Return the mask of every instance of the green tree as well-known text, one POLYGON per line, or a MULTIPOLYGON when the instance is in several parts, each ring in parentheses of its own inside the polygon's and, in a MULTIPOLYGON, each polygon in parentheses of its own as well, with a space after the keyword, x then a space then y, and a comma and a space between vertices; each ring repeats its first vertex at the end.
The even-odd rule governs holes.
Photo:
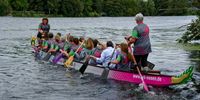
POLYGON ((46 2, 48 1, 44 0, 28 0, 29 5, 28 10, 33 11, 44 11, 44 9, 47 4, 46 2))
POLYGON ((123 11, 123 6, 121 5, 119 0, 105 0, 103 4, 103 12, 104 12, 106 16, 123 16, 124 14, 123 13, 124 9, 123 11))
POLYGON ((92 6, 93 2, 92 0, 81 0, 83 4, 84 9, 83 10, 83 15, 86 16, 90 16, 90 13, 93 12, 92 6))
POLYGON ((28 0, 9 0, 11 6, 13 10, 18 11, 26 11, 28 7, 28 0))
POLYGON ((200 16, 198 16, 198 19, 192 21, 192 23, 187 27, 187 31, 185 32, 181 38, 182 39, 178 39, 178 42, 182 43, 186 43, 190 41, 196 40, 200 40, 200 16))
POLYGON ((187 13, 188 8, 189 4, 188 0, 168 0, 167 5, 168 6, 165 12, 164 11, 165 15, 186 15, 187 13))
POLYGON ((61 12, 64 16, 71 17, 75 17, 73 16, 78 17, 84 15, 82 14, 84 7, 83 9, 83 5, 81 1, 79 0, 62 0, 61 3, 61 12))
POLYGON ((155 14, 158 15, 164 15, 164 13, 166 10, 168 6, 167 7, 168 1, 169 0, 153 0, 155 5, 155 14))
POLYGON ((148 0, 148 2, 146 2, 146 8, 144 8, 148 11, 146 11, 146 15, 155 15, 155 4, 153 0, 148 0))
POLYGON ((8 15, 11 11, 11 8, 9 4, 8 0, 0 0, 0 16, 8 15))
POLYGON ((192 0, 193 2, 192 1, 192 6, 196 7, 200 9, 200 0, 192 0))
POLYGON ((55 15, 59 14, 60 8, 59 10, 60 6, 61 0, 48 0, 47 2, 48 14, 57 14, 55 15))
POLYGON ((93 0, 92 9, 100 15, 101 15, 103 7, 102 6, 103 0, 93 0))
POLYGON ((123 13, 124 11, 123 15, 128 16, 134 16, 137 12, 138 14, 138 9, 139 9, 136 3, 136 0, 121 0, 121 4, 123 7, 122 6, 123 10, 123 13))

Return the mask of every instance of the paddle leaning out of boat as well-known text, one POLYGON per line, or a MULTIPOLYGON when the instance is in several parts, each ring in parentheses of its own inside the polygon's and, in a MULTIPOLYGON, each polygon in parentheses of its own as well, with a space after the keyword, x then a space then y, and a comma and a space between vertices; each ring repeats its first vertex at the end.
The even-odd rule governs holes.
MULTIPOLYGON (((102 75, 103 72, 105 68, 100 64, 96 63, 90 59, 89 60, 89 61, 84 62, 88 55, 99 56, 99 52, 101 54, 103 48, 107 48, 105 46, 100 44, 100 45, 95 47, 94 49, 94 45, 88 46, 88 44, 84 42, 88 42, 87 40, 81 39, 84 41, 79 41, 80 45, 79 44, 75 46, 76 43, 75 43, 77 39, 73 39, 77 37, 69 36, 69 35, 63 40, 67 40, 65 41, 60 41, 56 44, 57 43, 51 43, 51 45, 47 45, 49 49, 54 49, 55 46, 52 45, 58 45, 60 46, 58 50, 51 50, 57 52, 51 52, 49 53, 48 50, 44 49, 43 45, 41 45, 37 46, 37 39, 34 37, 32 37, 31 42, 35 58, 41 60, 43 60, 48 53, 50 56, 48 60, 45 60, 55 64, 64 66, 67 68, 73 68, 80 71, 81 74, 88 73, 92 73, 98 75, 102 75), (73 58, 69 64, 72 66, 66 66, 66 63, 71 56, 73 56, 73 58), (83 56, 81 58, 81 55, 85 55, 83 56), (60 45, 58 44, 62 44, 64 45, 60 45)), ((188 68, 183 72, 179 75, 175 76, 169 75, 163 75, 158 71, 151 70, 151 71, 138 73, 138 71, 131 70, 132 69, 130 65, 126 67, 130 67, 130 70, 121 70, 119 69, 106 67, 108 69, 106 77, 108 79, 112 79, 120 81, 131 82, 129 83, 139 84, 143 82, 148 85, 159 86, 167 86, 184 83, 188 82, 191 78, 193 74, 193 67, 188 68)), ((154 67, 154 64, 150 63, 148 64, 154 67)), ((44 40, 42 41, 48 43, 48 41, 44 40)))

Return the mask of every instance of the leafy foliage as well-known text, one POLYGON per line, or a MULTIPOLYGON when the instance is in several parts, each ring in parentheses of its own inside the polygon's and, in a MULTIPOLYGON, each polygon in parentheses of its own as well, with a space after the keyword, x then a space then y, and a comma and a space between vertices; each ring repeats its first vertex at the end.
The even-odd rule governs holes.
POLYGON ((6 0, 0 0, 0 16, 4 15, 8 15, 11 11, 11 8, 9 2, 6 0))
POLYGON ((183 37, 182 35, 181 39, 179 39, 179 42, 182 43, 186 43, 193 40, 200 40, 200 16, 198 16, 198 19, 192 21, 192 22, 187 28, 187 32, 183 34, 183 37))
POLYGON ((8 15, 11 11, 12 8, 14 15, 38 15, 36 14, 32 14, 32 12, 41 12, 48 16, 68 16, 72 17, 87 16, 133 16, 137 13, 140 12, 147 16, 158 15, 186 15, 189 13, 196 13, 187 9, 200 9, 200 1, 198 0, 0 0, 0 15, 8 15), (20 14, 23 13, 25 14, 20 14))

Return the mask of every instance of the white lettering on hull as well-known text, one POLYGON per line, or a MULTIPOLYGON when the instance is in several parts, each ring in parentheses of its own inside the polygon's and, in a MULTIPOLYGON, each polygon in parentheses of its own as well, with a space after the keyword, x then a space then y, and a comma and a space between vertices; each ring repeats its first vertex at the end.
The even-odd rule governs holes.
MULTIPOLYGON (((162 80, 162 78, 160 77, 147 76, 143 76, 142 75, 143 79, 152 81, 156 81, 161 82, 162 80)), ((133 78, 141 79, 142 78, 138 75, 133 75, 133 78)))

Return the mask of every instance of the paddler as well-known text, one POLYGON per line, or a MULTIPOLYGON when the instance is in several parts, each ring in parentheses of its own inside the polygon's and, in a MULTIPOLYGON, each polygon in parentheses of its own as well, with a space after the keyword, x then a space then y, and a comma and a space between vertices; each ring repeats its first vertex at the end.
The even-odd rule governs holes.
POLYGON ((138 64, 142 67, 140 68, 144 68, 144 70, 149 70, 148 65, 147 59, 149 54, 150 53, 152 52, 151 47, 150 39, 149 34, 149 27, 145 24, 143 22, 143 18, 144 20, 143 14, 139 13, 137 15, 136 13, 135 20, 137 24, 132 31, 132 33, 130 37, 125 37, 125 39, 126 39, 129 46, 132 44, 134 44, 133 51, 133 53, 137 63, 138 64))
POLYGON ((70 36, 72 37, 70 38, 69 39, 71 45, 69 49, 68 47, 67 50, 60 50, 60 52, 64 54, 67 58, 71 56, 75 55, 75 59, 73 60, 79 61, 80 60, 80 56, 79 56, 82 49, 82 48, 83 47, 79 48, 79 39, 75 37, 70 36), (77 50, 78 48, 78 52, 77 50), (69 50, 71 51, 68 51, 69 50))
MULTIPOLYGON (((91 54, 95 57, 100 58, 101 56, 102 50, 103 52, 102 48, 99 48, 101 47, 97 44, 100 44, 98 40, 97 39, 93 39, 94 48, 92 50, 93 53, 91 54)), ((95 60, 94 59, 90 59, 89 62, 90 65, 96 65, 97 64, 95 60)))
POLYGON ((132 57, 132 55, 129 51, 128 48, 128 44, 124 43, 121 43, 119 47, 120 47, 120 51, 118 51, 117 56, 117 58, 115 60, 111 61, 111 63, 116 64, 116 69, 127 71, 131 71, 129 70, 133 67, 136 67, 137 64, 135 59, 133 55, 132 57))
POLYGON ((90 38, 88 38, 85 42, 85 46, 81 52, 80 53, 80 59, 82 60, 87 59, 85 58, 89 55, 93 55, 93 51, 94 47, 93 40, 90 38))
POLYGON ((93 59, 99 64, 101 64, 105 67, 113 68, 116 66, 112 64, 108 65, 110 64, 108 63, 116 58, 116 51, 115 51, 113 43, 110 41, 109 40, 106 44, 106 49, 103 50, 99 59, 99 57, 92 56, 88 56, 93 59))

